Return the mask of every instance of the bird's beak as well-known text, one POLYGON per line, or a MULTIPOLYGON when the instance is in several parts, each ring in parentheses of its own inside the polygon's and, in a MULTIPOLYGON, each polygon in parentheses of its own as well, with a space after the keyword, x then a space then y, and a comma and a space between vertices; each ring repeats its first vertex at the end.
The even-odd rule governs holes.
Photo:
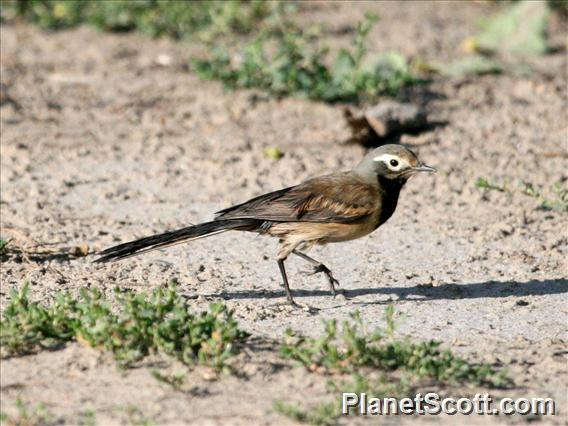
POLYGON ((435 173, 438 171, 434 168, 426 165, 424 164, 419 165, 421 166, 413 167, 411 170, 415 172, 422 172, 435 173))

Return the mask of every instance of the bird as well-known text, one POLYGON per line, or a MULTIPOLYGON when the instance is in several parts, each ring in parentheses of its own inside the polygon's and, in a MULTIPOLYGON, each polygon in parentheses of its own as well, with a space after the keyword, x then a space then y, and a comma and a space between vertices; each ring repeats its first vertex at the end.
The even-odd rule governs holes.
POLYGON ((288 302, 292 306, 303 307, 293 299, 285 267, 285 260, 293 253, 313 266, 312 274, 323 273, 327 278, 331 294, 335 297, 339 283, 327 266, 303 252, 313 246, 349 241, 368 235, 386 222, 395 211, 401 190, 410 177, 421 172, 433 173, 437 170, 420 161, 415 153, 402 145, 386 144, 372 150, 350 171, 337 172, 309 179, 299 184, 261 195, 244 202, 216 212, 213 221, 201 223, 123 243, 100 251, 95 262, 106 262, 119 260, 176 244, 195 240, 229 231, 248 231, 277 238, 279 242, 278 251, 276 258, 288 302))

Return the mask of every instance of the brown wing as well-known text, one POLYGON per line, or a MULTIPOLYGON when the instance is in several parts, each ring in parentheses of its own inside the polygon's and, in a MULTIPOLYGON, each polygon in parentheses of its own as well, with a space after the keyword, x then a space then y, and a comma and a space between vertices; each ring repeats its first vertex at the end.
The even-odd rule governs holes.
POLYGON ((312 179, 296 186, 269 193, 252 199, 242 204, 228 208, 217 213, 216 219, 226 219, 249 218, 285 222, 291 221, 312 222, 351 222, 368 216, 375 211, 379 202, 379 192, 376 186, 363 182, 350 172, 332 174, 312 179))

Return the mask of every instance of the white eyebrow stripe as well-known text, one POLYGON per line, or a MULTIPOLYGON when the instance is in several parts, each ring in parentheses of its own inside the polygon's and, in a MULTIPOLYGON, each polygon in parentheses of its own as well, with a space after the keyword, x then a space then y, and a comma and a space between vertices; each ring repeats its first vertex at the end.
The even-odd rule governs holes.
POLYGON ((373 158, 373 161, 385 161, 385 162, 391 159, 395 159, 399 160, 399 158, 390 154, 383 154, 379 156, 373 158))
POLYGON ((411 167, 407 160, 396 155, 386 154, 386 153, 373 158, 373 161, 378 162, 384 161, 389 169, 393 171, 398 171, 404 168, 411 167), (389 163, 393 160, 397 161, 398 165, 394 166, 389 163))

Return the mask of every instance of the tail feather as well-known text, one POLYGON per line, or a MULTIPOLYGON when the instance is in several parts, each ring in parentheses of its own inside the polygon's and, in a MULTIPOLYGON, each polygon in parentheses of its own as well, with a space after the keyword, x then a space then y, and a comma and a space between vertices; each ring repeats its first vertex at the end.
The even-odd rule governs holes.
POLYGON ((231 230, 255 230, 259 225, 256 220, 246 219, 241 220, 217 220, 162 233, 120 244, 106 249, 98 253, 101 257, 95 260, 96 263, 106 262, 118 260, 176 244, 201 238, 231 230))

